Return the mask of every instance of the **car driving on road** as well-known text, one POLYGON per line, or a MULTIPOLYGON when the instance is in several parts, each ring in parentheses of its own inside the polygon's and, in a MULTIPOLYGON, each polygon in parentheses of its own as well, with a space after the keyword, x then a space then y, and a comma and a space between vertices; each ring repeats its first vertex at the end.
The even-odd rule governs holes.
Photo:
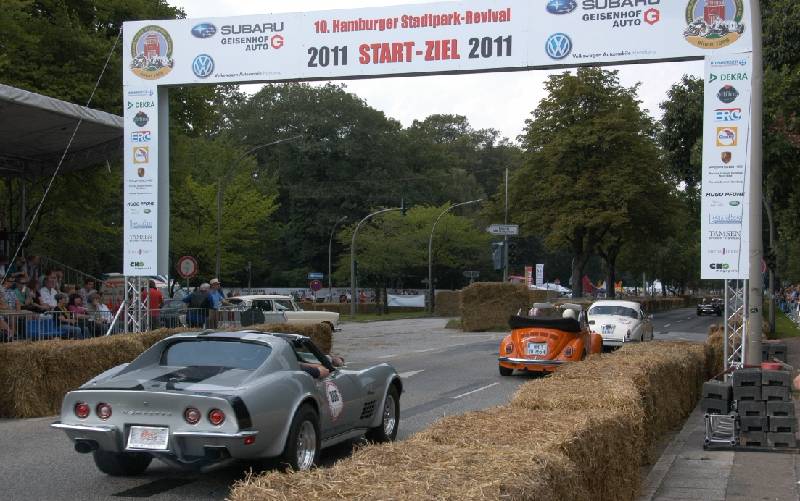
POLYGON ((247 295, 228 298, 225 302, 239 308, 259 310, 266 314, 283 313, 287 322, 296 325, 312 325, 321 323, 328 324, 334 331, 339 329, 339 313, 324 311, 304 311, 297 303, 291 295, 247 295))
POLYGON ((364 434, 373 441, 395 440, 398 428, 402 382, 393 367, 384 363, 356 371, 333 366, 331 359, 321 353, 309 338, 293 334, 279 334, 254 331, 179 333, 157 343, 129 364, 120 365, 101 374, 64 397, 59 420, 51 426, 65 431, 79 453, 92 453, 97 467, 108 475, 133 475, 143 472, 154 458, 173 465, 201 467, 231 459, 279 458, 294 469, 307 470, 317 462, 321 449, 364 434))
POLYGON ((718 298, 703 298, 701 302, 697 306, 697 316, 707 315, 705 314, 711 315, 722 316, 723 311, 723 307, 722 300, 718 298))
POLYGON ((588 311, 588 321, 590 329, 603 337, 603 347, 618 347, 628 342, 643 341, 648 341, 653 339, 652 317, 643 310, 641 304, 637 302, 620 300, 601 300, 592 304, 588 311))

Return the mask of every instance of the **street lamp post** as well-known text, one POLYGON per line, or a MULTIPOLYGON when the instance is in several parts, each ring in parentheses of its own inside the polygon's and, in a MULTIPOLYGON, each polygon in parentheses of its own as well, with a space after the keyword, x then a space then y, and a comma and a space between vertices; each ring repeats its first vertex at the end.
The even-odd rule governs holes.
POLYGON ((338 219, 334 225, 330 235, 329 241, 328 254, 328 273, 329 289, 328 300, 331 301, 332 295, 332 268, 331 264, 332 256, 332 242, 333 236, 339 224, 346 220, 349 217, 345 215, 338 219))
POLYGON ((351 315, 355 315, 357 307, 357 300, 355 276, 355 242, 358 231, 362 224, 374 216, 380 214, 392 211, 398 211, 405 210, 401 207, 395 208, 383 209, 370 214, 364 217, 356 226, 353 232, 351 243, 351 275, 350 279, 351 283, 351 315))
POLYGON ((296 135, 291 137, 274 141, 256 146, 248 150, 238 157, 231 165, 223 177, 218 178, 217 186, 217 229, 216 256, 215 277, 219 278, 221 270, 221 221, 223 190, 223 180, 227 180, 242 160, 249 155, 261 149, 278 144, 294 140, 303 137, 300 135, 296 135))
POLYGON ((435 291, 432 274, 432 242, 435 229, 439 221, 442 217, 453 209, 460 206, 481 202, 484 199, 478 199, 470 201, 454 204, 439 214, 434 223, 429 237, 428 254, 428 276, 429 298, 429 311, 433 314, 435 303, 435 291))

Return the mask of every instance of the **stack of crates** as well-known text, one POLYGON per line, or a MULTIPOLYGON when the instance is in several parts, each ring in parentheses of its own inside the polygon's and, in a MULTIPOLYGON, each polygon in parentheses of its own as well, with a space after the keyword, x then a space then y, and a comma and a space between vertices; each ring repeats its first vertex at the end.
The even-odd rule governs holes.
POLYGON ((740 443, 744 446, 757 447, 784 448, 797 446, 795 433, 798 429, 791 396, 791 379, 790 372, 781 370, 763 370, 759 368, 749 368, 733 371, 733 397, 740 422, 740 443))
POLYGON ((779 341, 767 341, 762 343, 761 354, 762 361, 771 361, 778 360, 784 363, 787 363, 787 348, 785 342, 779 341))

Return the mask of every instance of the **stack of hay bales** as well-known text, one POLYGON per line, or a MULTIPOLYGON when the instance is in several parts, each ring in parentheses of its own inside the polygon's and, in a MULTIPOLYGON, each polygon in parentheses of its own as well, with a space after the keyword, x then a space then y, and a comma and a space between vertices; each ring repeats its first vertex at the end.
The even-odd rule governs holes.
POLYGON ((520 284, 490 283, 474 283, 461 291, 461 314, 462 330, 468 331, 508 330, 508 318, 520 311, 527 312, 530 306, 529 292, 525 286, 520 284))
POLYGON ((533 380, 522 385, 508 405, 445 418, 405 442, 363 448, 330 468, 322 468, 306 473, 285 473, 272 471, 237 482, 229 497, 234 501, 277 499, 465 499, 634 500, 640 483, 639 466, 650 459, 653 444, 663 433, 679 425, 695 406, 705 374, 705 346, 688 343, 655 342, 627 345, 611 355, 594 355, 582 363, 569 364, 549 377, 533 380))
MULTIPOLYGON (((0 380, 4 382, 0 387, 0 418, 26 418, 53 415, 59 413, 64 394, 78 387, 93 377, 115 366, 131 361, 155 343, 171 335, 188 329, 161 329, 139 334, 123 334, 78 341, 66 341, 56 340, 33 342, 23 342, 0 345, 0 380)), ((332 346, 331 330, 327 325, 299 326, 288 324, 270 324, 246 327, 246 329, 301 334, 311 337, 324 353, 329 353, 332 346)))
POLYGON ((439 291, 436 293, 435 306, 435 313, 437 316, 450 317, 458 317, 461 313, 460 307, 461 299, 461 291, 439 291))

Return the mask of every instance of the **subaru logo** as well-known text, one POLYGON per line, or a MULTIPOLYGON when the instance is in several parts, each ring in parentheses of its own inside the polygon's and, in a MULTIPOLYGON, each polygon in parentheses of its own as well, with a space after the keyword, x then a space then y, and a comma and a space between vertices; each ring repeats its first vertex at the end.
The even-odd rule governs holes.
POLYGON ((556 60, 560 60, 565 58, 572 52, 572 41, 565 33, 556 33, 547 38, 545 49, 548 56, 556 60))
POLYGON ((201 54, 196 56, 192 64, 192 70, 195 75, 200 78, 207 78, 213 73, 214 69, 214 61, 212 57, 206 54, 201 54))
POLYGON ((547 11, 552 14, 567 14, 573 12, 577 7, 577 2, 574 0, 549 0, 546 7, 547 11))
POLYGON ((216 34, 217 30, 214 24, 208 23, 202 23, 195 26, 191 29, 191 32, 194 37, 203 39, 212 37, 216 34))

